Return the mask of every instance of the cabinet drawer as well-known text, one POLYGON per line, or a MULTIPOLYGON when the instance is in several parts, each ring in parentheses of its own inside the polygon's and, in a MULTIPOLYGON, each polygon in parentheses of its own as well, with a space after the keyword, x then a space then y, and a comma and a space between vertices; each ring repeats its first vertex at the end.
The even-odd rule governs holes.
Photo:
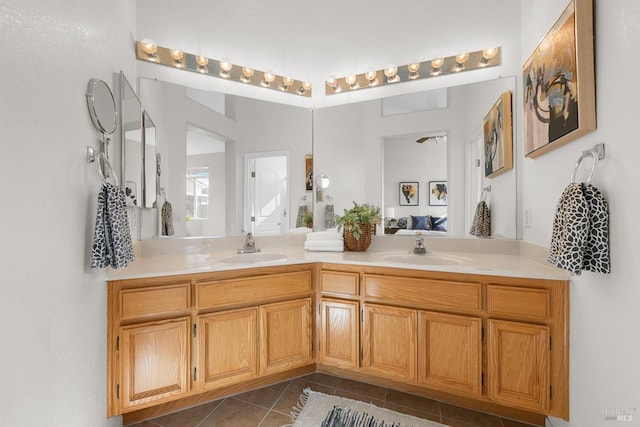
POLYGON ((524 316, 542 320, 547 318, 551 315, 550 298, 550 289, 538 289, 518 287, 512 287, 496 285, 487 285, 487 311, 492 314, 505 315, 517 315, 519 318, 524 316))
POLYGON ((227 280, 198 283, 196 289, 196 303, 198 309, 202 309, 246 305, 255 305, 265 301, 280 299, 305 294, 311 292, 311 272, 306 270, 301 272, 267 275, 227 280))
POLYGON ((126 320, 153 315, 161 315, 174 313, 189 310, 191 304, 189 283, 170 285, 158 287, 143 288, 122 290, 120 294, 121 319, 126 320))
POLYGON ((373 275, 364 275, 364 297, 373 298, 389 303, 406 304, 418 308, 426 307, 447 308, 477 311, 481 309, 481 287, 479 283, 468 283, 448 281, 373 275))
POLYGON ((325 271, 322 271, 321 276, 321 291, 323 292, 337 294, 343 294, 353 296, 358 296, 358 273, 325 271))

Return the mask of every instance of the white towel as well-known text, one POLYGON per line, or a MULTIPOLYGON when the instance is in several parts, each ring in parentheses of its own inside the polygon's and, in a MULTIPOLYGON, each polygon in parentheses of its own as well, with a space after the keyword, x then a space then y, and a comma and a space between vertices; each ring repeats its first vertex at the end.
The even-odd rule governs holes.
POLYGON ((306 239, 308 241, 342 241, 343 237, 342 233, 337 232, 337 229, 331 229, 309 233, 307 234, 306 239))
POLYGON ((305 250, 312 251, 329 251, 340 252, 344 251, 344 245, 343 241, 305 241, 304 246, 305 250))
POLYGON ((109 183, 104 183, 98 197, 98 204, 90 268, 103 268, 110 266, 115 269, 127 267, 135 258, 126 208, 126 196, 121 189, 109 183))

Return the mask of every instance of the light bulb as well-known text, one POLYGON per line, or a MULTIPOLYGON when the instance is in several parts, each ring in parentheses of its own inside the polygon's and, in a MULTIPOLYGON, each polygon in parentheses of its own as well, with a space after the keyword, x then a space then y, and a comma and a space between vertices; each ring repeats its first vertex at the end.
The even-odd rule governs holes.
POLYGON ((456 62, 459 64, 464 64, 469 58, 469 54, 467 53, 463 53, 456 56, 456 62))
POLYGON ((338 86, 336 78, 334 76, 330 76, 328 80, 327 79, 326 84, 330 87, 334 89, 338 86))
POLYGON ((438 69, 442 67, 444 63, 444 58, 440 57, 441 58, 432 59, 431 62, 432 67, 438 69))
POLYGON ((419 76, 420 63, 412 63, 407 66, 409 73, 408 79, 417 79, 419 76))
POLYGON ((377 76, 377 72, 374 70, 369 70, 369 71, 365 73, 365 77, 368 81, 369 82, 369 86, 374 86, 378 84, 377 76))
POLYGON ((149 39, 143 39, 140 43, 142 49, 147 55, 151 57, 156 55, 158 47, 157 46, 154 42, 149 39))
POLYGON ((283 77, 283 83, 287 86, 293 85, 294 79, 288 76, 284 76, 286 77, 283 77))
POLYGON ((305 91, 308 90, 310 90, 312 88, 312 84, 310 82, 306 81, 304 83, 303 81, 302 87, 305 91))
POLYGON ((390 65, 385 68, 384 73, 388 78, 393 78, 397 73, 397 66, 393 65, 390 65))
POLYGON ((498 52, 498 48, 489 48, 483 50, 482 57, 480 61, 480 66, 484 67, 488 65, 490 59, 491 59, 496 56, 498 52))
POLYGON ((196 63, 202 67, 206 67, 209 61, 208 58, 205 57, 201 55, 197 55, 196 58, 196 63))
POLYGON ((182 50, 175 49, 171 49, 170 51, 169 49, 169 55, 176 61, 182 61, 184 57, 184 52, 180 51, 182 50))
POLYGON ((490 48, 488 48, 483 50, 483 58, 489 60, 496 56, 496 55, 498 52, 498 48, 494 47, 490 48))
POLYGON ((229 59, 222 59, 220 62, 220 68, 225 71, 227 72, 231 71, 233 66, 228 60, 229 59))
POLYGON ((253 77, 254 71, 252 68, 248 67, 243 67, 242 70, 243 76, 241 77, 241 81, 247 83, 249 83, 251 80, 252 75, 253 77))

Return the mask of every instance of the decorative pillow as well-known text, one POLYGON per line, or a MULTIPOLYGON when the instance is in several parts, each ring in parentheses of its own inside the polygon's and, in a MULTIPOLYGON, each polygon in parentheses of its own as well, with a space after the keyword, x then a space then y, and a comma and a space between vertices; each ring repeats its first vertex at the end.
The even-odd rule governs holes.
POLYGON ((448 226, 447 217, 431 217, 432 230, 437 231, 448 231, 448 226))
POLYGON ((429 215, 425 216, 415 216, 411 215, 412 226, 411 230, 430 230, 432 229, 432 225, 431 218, 429 215))
POLYGON ((408 227, 408 221, 407 217, 402 217, 398 219, 398 223, 397 224, 399 229, 407 229, 408 227))

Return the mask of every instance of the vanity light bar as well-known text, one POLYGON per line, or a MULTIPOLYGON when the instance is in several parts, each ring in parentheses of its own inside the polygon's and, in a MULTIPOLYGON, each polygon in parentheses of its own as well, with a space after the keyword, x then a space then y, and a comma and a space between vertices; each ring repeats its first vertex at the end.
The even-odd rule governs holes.
POLYGON ((201 73, 209 76, 271 89, 300 96, 311 97, 312 93, 312 87, 310 83, 275 74, 269 71, 262 71, 233 64, 225 60, 218 60, 188 53, 177 50, 159 46, 145 40, 136 42, 136 53, 137 59, 155 63, 187 71, 201 73))
POLYGON ((330 95, 362 89, 403 82, 429 78, 501 65, 501 47, 495 47, 482 50, 428 60, 396 67, 391 65, 382 70, 372 70, 364 73, 337 78, 330 77, 325 83, 325 94, 330 95))

